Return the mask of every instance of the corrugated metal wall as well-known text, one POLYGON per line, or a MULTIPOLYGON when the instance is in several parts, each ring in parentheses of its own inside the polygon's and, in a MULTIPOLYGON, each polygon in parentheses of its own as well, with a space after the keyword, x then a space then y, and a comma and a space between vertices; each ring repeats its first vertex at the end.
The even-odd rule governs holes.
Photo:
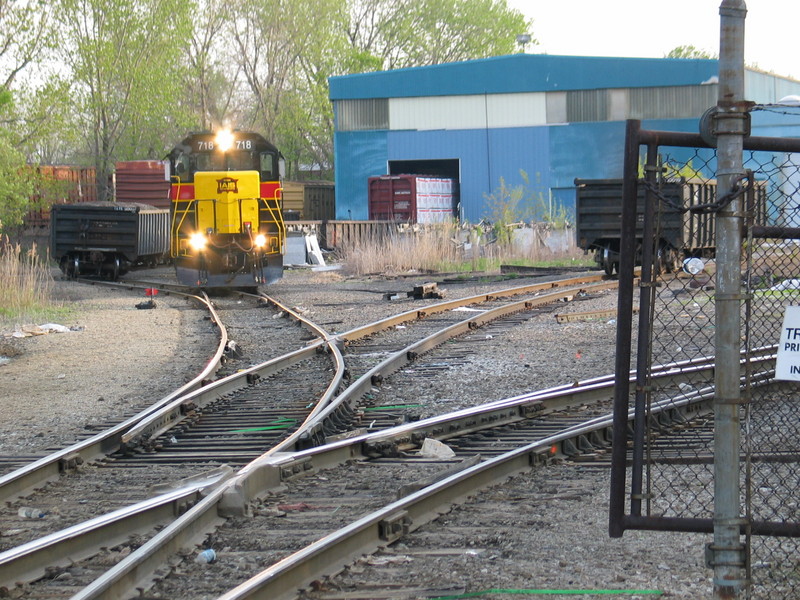
MULTIPOLYGON (((716 61, 680 59, 612 59, 527 56, 496 59, 331 79, 331 95, 337 116, 336 155, 337 219, 367 219, 367 178, 387 173, 388 162, 410 162, 417 160, 459 160, 463 216, 472 222, 486 216, 486 196, 498 187, 501 176, 509 186, 523 185, 522 172, 530 179, 527 188, 546 202, 574 209, 574 178, 621 178, 625 119, 641 119, 648 129, 696 132, 699 117, 717 102, 716 61), (384 98, 368 98, 372 93, 384 98)), ((788 94, 800 94, 800 82, 747 70, 748 97, 757 102, 774 102, 788 94)), ((754 130, 772 116, 761 113, 753 121, 754 130)), ((780 130, 786 123, 769 124, 769 130, 780 130)))
POLYGON ((696 118, 716 103, 717 84, 689 86, 583 90, 561 92, 450 96, 336 101, 338 131, 399 130, 443 130, 518 127, 533 127, 547 124, 609 121, 622 121, 626 119, 696 118))
POLYGON ((546 93, 529 93, 527 94, 510 94, 413 98, 394 98, 389 101, 389 129, 394 130, 443 130, 537 126, 547 124, 547 114, 546 93))
POLYGON ((352 131, 389 129, 389 118, 388 99, 382 98, 371 99, 342 100, 335 103, 337 126, 338 131, 352 131))
POLYGON ((716 105, 718 94, 718 84, 676 87, 642 88, 629 89, 630 107, 627 118, 636 119, 663 119, 698 118, 709 108, 716 105))
POLYGON ((745 69, 745 80, 746 98, 759 104, 774 104, 786 96, 791 95, 800 95, 800 83, 792 80, 765 73, 745 69))

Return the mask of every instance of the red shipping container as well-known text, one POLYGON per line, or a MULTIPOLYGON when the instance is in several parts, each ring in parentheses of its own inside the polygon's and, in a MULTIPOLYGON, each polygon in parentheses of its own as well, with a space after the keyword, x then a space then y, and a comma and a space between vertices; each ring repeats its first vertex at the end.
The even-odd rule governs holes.
POLYGON ((453 179, 411 174, 407 175, 387 175, 368 178, 369 220, 402 221, 412 223, 427 223, 446 222, 455 217, 455 183, 453 179))
POLYGON ((58 182, 57 190, 37 190, 32 200, 37 205, 43 201, 45 208, 30 211, 24 218, 24 227, 45 227, 49 225, 50 219, 50 213, 49 204, 59 204, 89 202, 96 202, 96 176, 94 167, 82 167, 67 165, 42 165, 36 167, 37 172, 44 178, 58 182))
POLYGON ((170 188, 168 163, 156 160, 138 160, 134 161, 117 162, 115 172, 115 197, 117 202, 143 203, 159 208, 170 208, 169 192, 170 188))

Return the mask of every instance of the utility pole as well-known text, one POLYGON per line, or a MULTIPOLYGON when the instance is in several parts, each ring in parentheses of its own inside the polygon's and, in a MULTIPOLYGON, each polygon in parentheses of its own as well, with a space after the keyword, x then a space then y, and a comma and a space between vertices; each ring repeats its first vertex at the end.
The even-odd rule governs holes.
MULTIPOLYGON (((745 578, 746 552, 740 531, 744 523, 740 508, 740 408, 742 404, 739 361, 741 342, 741 304, 742 298, 740 265, 744 200, 738 195, 717 213, 716 230, 716 291, 715 344, 716 348, 714 418, 715 425, 714 454, 714 540, 707 550, 708 563, 714 570, 714 598, 723 599, 738 598, 748 585, 745 578)), ((723 0, 720 6, 721 27, 720 32, 719 85, 718 103, 712 122, 717 141, 717 179, 718 201, 742 185, 743 167, 743 140, 746 134, 749 115, 744 98, 744 30, 747 10, 744 0, 723 0)))

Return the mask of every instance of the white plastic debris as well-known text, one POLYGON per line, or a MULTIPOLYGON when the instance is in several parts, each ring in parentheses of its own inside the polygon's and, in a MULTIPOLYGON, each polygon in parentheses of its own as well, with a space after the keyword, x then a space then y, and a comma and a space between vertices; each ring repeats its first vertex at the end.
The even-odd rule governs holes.
POLYGON ((50 333, 67 333, 71 331, 68 327, 59 324, 51 323, 47 323, 42 325, 26 324, 13 332, 10 337, 17 338, 22 338, 34 336, 43 335, 50 333))
POLYGON ((795 290, 800 289, 800 279, 788 279, 778 283, 770 288, 771 292, 772 291, 795 290))
POLYGON ((217 557, 215 551, 212 549, 206 549, 201 552, 195 557, 195 562, 199 564, 210 564, 215 562, 217 557))
POLYGON ((455 452, 445 444, 432 438, 426 438, 424 441, 420 451, 420 455, 427 458, 444 459, 455 458, 455 452))

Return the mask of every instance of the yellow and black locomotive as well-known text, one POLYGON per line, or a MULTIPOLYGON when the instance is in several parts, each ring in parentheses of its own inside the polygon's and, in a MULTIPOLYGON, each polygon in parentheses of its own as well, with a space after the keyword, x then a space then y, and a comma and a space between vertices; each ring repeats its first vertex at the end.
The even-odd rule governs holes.
POLYGON ((252 287, 277 281, 282 276, 285 241, 285 225, 282 217, 280 171, 282 161, 279 151, 257 133, 222 130, 216 133, 192 133, 170 152, 171 184, 171 255, 175 263, 177 277, 180 282, 195 287, 252 287))

